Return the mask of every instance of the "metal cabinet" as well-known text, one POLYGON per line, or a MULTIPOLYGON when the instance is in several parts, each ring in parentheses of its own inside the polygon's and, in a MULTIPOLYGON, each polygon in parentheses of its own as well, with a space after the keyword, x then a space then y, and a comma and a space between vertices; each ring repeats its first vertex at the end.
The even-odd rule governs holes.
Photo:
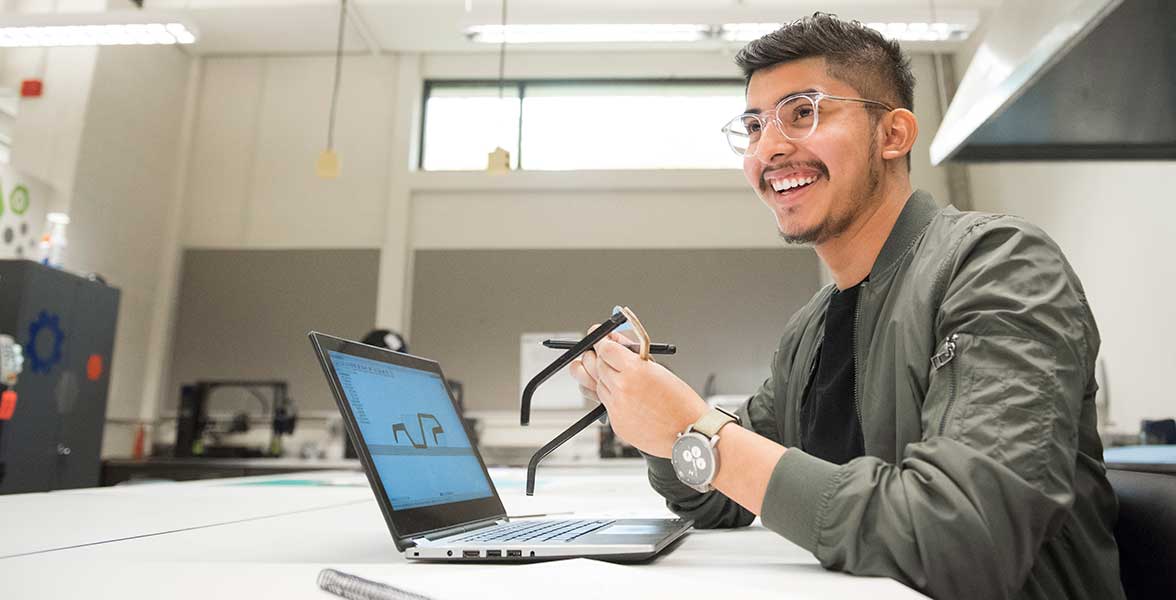
POLYGON ((24 347, 25 367, 15 387, 19 399, 12 419, 3 423, 0 438, 0 463, 4 463, 4 476, 0 483, 0 494, 95 486, 99 484, 101 446, 120 291, 102 283, 25 260, 0 260, 0 332, 13 336, 24 347))

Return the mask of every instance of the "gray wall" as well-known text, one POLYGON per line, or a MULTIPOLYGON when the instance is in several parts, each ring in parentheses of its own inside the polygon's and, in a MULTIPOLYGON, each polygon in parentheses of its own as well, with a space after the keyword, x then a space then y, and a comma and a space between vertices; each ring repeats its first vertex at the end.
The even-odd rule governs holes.
MULTIPOLYGON (((312 329, 349 338, 360 338, 373 327, 376 303, 379 251, 366 249, 324 250, 187 250, 184 254, 168 397, 163 398, 161 414, 174 416, 178 404, 180 384, 202 379, 281 379, 289 382, 289 391, 300 410, 333 410, 335 405, 305 333, 312 329)), ((237 405, 244 400, 215 395, 210 409, 256 408, 253 404, 237 405)))
POLYGON ((631 306, 655 340, 678 344, 679 355, 659 359, 700 393, 708 373, 717 373, 716 393, 753 392, 768 374, 770 360, 788 317, 814 294, 818 286, 818 262, 813 251, 793 249, 644 249, 636 250, 422 250, 415 253, 410 351, 440 361, 448 377, 464 382, 466 408, 512 410, 519 404, 519 335, 525 332, 579 331, 608 317, 614 304, 631 306))

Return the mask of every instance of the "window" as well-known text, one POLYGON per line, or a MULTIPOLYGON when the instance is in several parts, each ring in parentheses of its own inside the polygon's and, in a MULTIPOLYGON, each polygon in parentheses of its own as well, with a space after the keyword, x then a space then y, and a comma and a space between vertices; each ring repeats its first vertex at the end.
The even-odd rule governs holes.
POLYGON ((481 170, 487 167, 487 154, 497 146, 501 146, 511 153, 511 168, 518 168, 519 87, 506 86, 500 99, 498 85, 455 85, 428 88, 424 116, 421 167, 426 170, 481 170))
POLYGON ((728 148, 719 130, 727 120, 745 110, 742 81, 659 81, 508 82, 500 101, 496 83, 431 82, 426 85, 421 164, 424 170, 483 170, 486 166, 486 154, 497 145, 511 151, 512 168, 530 170, 655 169, 716 169, 739 168, 740 161, 728 148))

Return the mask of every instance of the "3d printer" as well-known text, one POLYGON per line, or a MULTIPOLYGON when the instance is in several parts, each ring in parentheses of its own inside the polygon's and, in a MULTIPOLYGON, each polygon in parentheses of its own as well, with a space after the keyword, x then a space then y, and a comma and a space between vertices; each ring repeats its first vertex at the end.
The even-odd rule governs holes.
POLYGON ((295 408, 287 392, 287 382, 281 381, 214 380, 182 385, 174 452, 175 457, 212 457, 216 458, 239 457, 276 457, 282 455, 282 436, 293 433, 297 419, 295 408), (250 430, 251 419, 248 411, 242 410, 235 411, 229 420, 212 418, 206 410, 215 391, 233 388, 256 399, 267 413, 271 427, 271 437, 268 447, 260 448, 251 446, 223 444, 222 438, 230 434, 244 433, 250 430), (261 390, 269 390, 268 398, 261 390))

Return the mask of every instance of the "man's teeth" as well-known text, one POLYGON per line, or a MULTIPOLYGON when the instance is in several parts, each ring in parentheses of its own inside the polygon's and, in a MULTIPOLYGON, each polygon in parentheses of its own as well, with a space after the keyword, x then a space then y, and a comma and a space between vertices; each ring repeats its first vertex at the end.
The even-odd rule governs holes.
POLYGON ((772 181, 771 185, 776 192, 780 192, 805 185, 811 184, 817 180, 817 176, 811 176, 806 178, 795 178, 777 179, 772 181))

